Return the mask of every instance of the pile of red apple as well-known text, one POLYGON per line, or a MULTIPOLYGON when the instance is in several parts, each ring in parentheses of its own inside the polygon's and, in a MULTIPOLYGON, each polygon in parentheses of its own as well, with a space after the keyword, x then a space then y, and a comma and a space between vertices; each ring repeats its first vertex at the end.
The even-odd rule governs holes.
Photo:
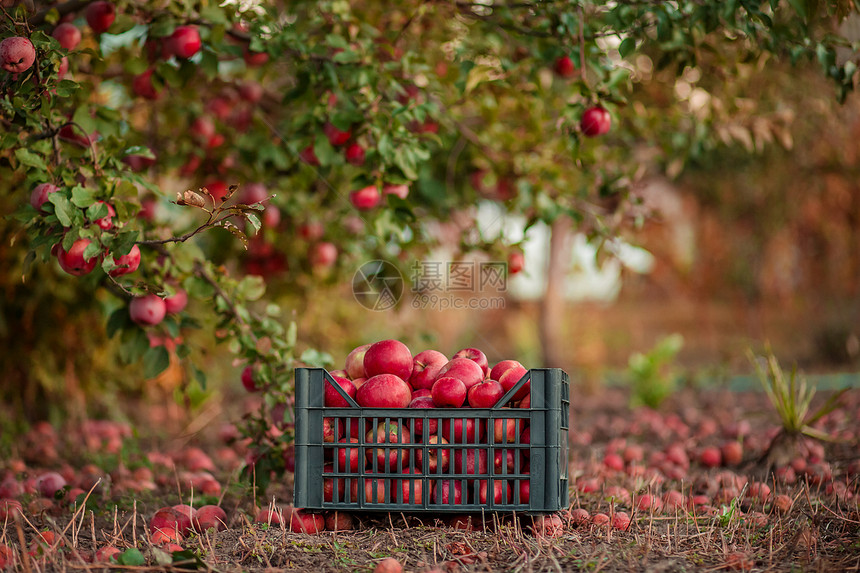
POLYGON ((450 359, 437 350, 426 350, 413 356, 406 345, 394 339, 356 347, 347 357, 344 369, 330 372, 332 381, 325 382, 324 407, 351 409, 327 412, 322 422, 325 460, 323 488, 325 501, 358 503, 359 481, 363 483, 365 503, 423 504, 425 487, 431 504, 443 505, 528 503, 530 430, 527 410, 530 406, 530 382, 527 369, 515 360, 503 360, 490 369, 485 353, 472 347, 461 350, 450 359), (382 417, 368 417, 366 408, 401 408, 382 417), (513 391, 503 408, 487 411, 497 406, 509 391, 513 391), (446 408, 437 419, 425 409, 446 408), (355 403, 362 409, 363 417, 356 417, 355 403), (462 409, 462 415, 452 416, 451 409, 462 409))

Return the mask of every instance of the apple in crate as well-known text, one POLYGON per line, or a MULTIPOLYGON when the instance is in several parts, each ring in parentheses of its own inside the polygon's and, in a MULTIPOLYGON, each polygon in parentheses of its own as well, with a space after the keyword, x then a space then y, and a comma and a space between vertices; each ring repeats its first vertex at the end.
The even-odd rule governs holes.
POLYGON ((379 374, 367 379, 356 392, 355 399, 360 406, 367 408, 406 408, 412 399, 410 386, 401 378, 392 374, 379 374))
POLYGON ((367 471, 364 483, 365 501, 369 503, 385 503, 386 486, 389 490, 389 500, 396 500, 393 488, 391 488, 390 481, 383 477, 378 477, 372 472, 367 471))
MULTIPOLYGON (((325 407, 351 407, 344 397, 341 395, 330 381, 326 380, 324 386, 324 403, 325 407)), ((351 398, 355 399, 357 391, 355 386, 352 381, 344 377, 332 376, 335 383, 351 398)))
MULTIPOLYGON (((401 468, 408 468, 410 463, 410 450, 405 448, 397 448, 386 445, 382 447, 367 447, 366 454, 369 466, 377 471, 396 471, 401 468)), ((410 436, 408 430, 402 427, 396 422, 382 423, 378 425, 375 430, 371 429, 365 436, 366 444, 406 444, 410 442, 410 436)))
MULTIPOLYGON (((437 434, 439 422, 438 418, 430 418, 426 419, 417 417, 414 420, 414 428, 413 437, 416 443, 424 443, 424 427, 426 422, 428 436, 433 436, 437 434)), ((415 397, 415 393, 413 393, 413 398, 408 406, 410 408, 423 409, 435 407, 430 396, 423 396, 415 397)))
POLYGON ((505 392, 501 384, 497 380, 488 379, 473 386, 468 390, 467 399, 469 406, 473 408, 492 408, 501 399, 505 392))
POLYGON ((406 380, 410 378, 413 368, 413 357, 407 346, 398 340, 384 340, 372 344, 365 352, 363 363, 366 377, 374 377, 381 374, 388 374, 396 376, 402 380, 406 380))
POLYGON ((339 444, 345 445, 337 447, 337 471, 342 472, 357 472, 361 461, 360 451, 358 446, 359 440, 355 438, 346 438, 339 440, 339 444))
POLYGON ((463 503, 463 497, 462 484, 460 480, 440 480, 433 483, 432 502, 438 504, 448 504, 459 505, 463 503))
POLYGON ((493 421, 493 439, 495 444, 511 444, 516 442, 517 435, 521 433, 520 431, 526 420, 510 418, 498 418, 493 421))
MULTIPOLYGON (((528 372, 523 366, 516 366, 507 370, 500 376, 499 381, 506 393, 518 383, 528 372)), ((529 394, 530 388, 530 381, 526 381, 520 389, 512 396, 512 400, 516 402, 521 400, 529 394)))
POLYGON ((515 472, 515 456, 519 454, 515 450, 509 449, 496 449, 494 452, 494 459, 493 463, 495 475, 511 474, 515 472))
POLYGON ((339 440, 343 435, 345 427, 345 420, 337 419, 328 417, 323 419, 323 441, 327 443, 333 443, 339 440))
POLYGON ((456 474, 476 475, 479 474, 487 474, 488 470, 488 454, 486 449, 469 449, 467 450, 457 450, 453 452, 454 465, 456 474))
MULTIPOLYGON (((443 472, 447 471, 450 463, 450 458, 453 451, 449 448, 442 448, 438 446, 448 444, 448 441, 436 435, 431 435, 427 442, 428 446, 437 446, 437 447, 427 447, 428 468, 428 472, 432 474, 440 471, 443 472)), ((422 467, 422 455, 420 449, 416 453, 418 467, 422 467)))
POLYGON ((418 475, 417 479, 398 479, 392 480, 391 497, 391 502, 401 503, 398 497, 402 492, 402 503, 411 504, 423 504, 423 488, 421 476, 422 472, 416 468, 415 470, 407 469, 402 472, 403 475, 418 475))
POLYGON ((501 376, 508 370, 516 367, 523 368, 523 365, 519 362, 515 360, 503 360, 498 363, 494 366, 490 372, 489 378, 495 380, 500 380, 501 376))
POLYGON ((439 372, 448 362, 447 356, 435 350, 425 350, 416 355, 413 359, 413 369, 410 377, 408 381, 413 390, 430 389, 438 376, 439 372))
POLYGON ((431 389, 431 399, 435 407, 442 408, 459 408, 465 404, 467 393, 467 389, 463 381, 456 377, 444 376, 437 379, 434 383, 431 389))
MULTIPOLYGON (((323 497, 324 501, 329 502, 335 501, 340 502, 347 502, 355 503, 358 499, 358 478, 351 478, 348 485, 346 478, 341 478, 323 477, 323 497), (349 490, 349 499, 347 499, 347 487, 349 490), (337 492, 335 492, 335 485, 337 485, 337 492)), ((324 465, 323 472, 325 474, 334 473, 333 464, 329 463, 324 465)))
POLYGON ((519 503, 525 504, 529 503, 530 497, 530 480, 519 480, 519 503))
POLYGON ((478 349, 474 348, 467 348, 461 350, 454 354, 452 358, 464 358, 474 361, 482 370, 483 374, 483 378, 486 378, 489 371, 488 361, 485 353, 478 349))
POLYGON ((474 444, 479 442, 483 434, 483 424, 477 423, 475 419, 469 418, 456 418, 452 419, 446 418, 442 420, 442 436, 446 438, 450 443, 457 443, 461 444, 466 443, 474 444))
MULTIPOLYGON (((511 489, 508 481, 495 479, 497 480, 493 480, 493 490, 492 499, 494 504, 510 503, 511 489)), ((488 503, 490 489, 489 480, 480 480, 479 489, 479 499, 481 504, 484 504, 488 503)))
POLYGON ((371 344, 365 344, 357 347, 348 354, 345 363, 345 369, 350 379, 365 378, 364 357, 371 344))
POLYGON ((454 358, 442 367, 437 376, 437 380, 443 377, 453 377, 462 381, 467 390, 484 379, 484 373, 480 366, 473 361, 467 358, 454 358))

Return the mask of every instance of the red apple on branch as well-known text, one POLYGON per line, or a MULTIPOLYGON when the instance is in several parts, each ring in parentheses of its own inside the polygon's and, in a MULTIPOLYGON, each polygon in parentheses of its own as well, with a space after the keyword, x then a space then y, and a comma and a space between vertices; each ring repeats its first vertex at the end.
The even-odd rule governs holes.
POLYGON ((69 274, 76 276, 82 276, 91 272, 95 267, 98 262, 98 257, 95 256, 88 259, 84 259, 84 253, 91 242, 89 239, 82 238, 75 241, 67 252, 60 246, 56 255, 61 268, 69 274))
POLYGON ((170 296, 164 298, 166 310, 167 314, 176 314, 182 311, 187 306, 188 298, 187 292, 183 289, 177 288, 174 295, 170 296))
POLYGON ((556 74, 563 78, 571 78, 578 74, 573 60, 567 55, 563 55, 556 59, 553 67, 556 74))
POLYGON ((374 184, 351 192, 349 197, 352 204, 356 209, 363 211, 371 210, 381 203, 381 195, 379 190, 374 184))
POLYGON ((200 35, 196 26, 188 25, 183 25, 175 28, 174 32, 166 39, 165 44, 170 53, 181 59, 189 59, 199 51, 202 45, 200 35))
POLYGON ((353 165, 360 166, 364 164, 365 158, 365 150, 359 143, 352 143, 346 148, 345 157, 347 162, 353 165))
POLYGON ((166 314, 166 307, 163 299, 154 294, 150 294, 133 298, 129 306, 129 311, 131 319, 138 324, 142 326, 153 326, 159 324, 164 318, 166 314))
POLYGON ((141 255, 140 250, 137 244, 134 244, 128 254, 113 258, 114 262, 117 266, 108 273, 110 276, 115 277, 121 276, 135 272, 139 267, 141 260, 141 255))
POLYGON ((341 146, 347 143, 351 137, 351 131, 349 130, 343 131, 339 129, 330 122, 325 124, 323 130, 331 145, 336 147, 341 146))
POLYGON ((585 136, 592 137, 606 134, 610 130, 611 124, 611 117, 608 111, 600 105, 586 109, 581 118, 580 123, 580 129, 585 136))
POLYGON ((75 49, 81 40, 81 32, 75 25, 67 22, 65 22, 60 24, 53 30, 52 35, 58 42, 62 48, 70 51, 75 49))
POLYGON ((113 23, 116 17, 114 4, 108 1, 98 0, 88 5, 85 14, 86 21, 95 34, 99 34, 108 30, 113 23))
POLYGON ((0 42, 0 67, 9 72, 14 73, 20 73, 29 69, 35 61, 36 54, 35 49, 32 43, 27 37, 12 37, 6 38, 0 42))
POLYGON ((42 209, 44 203, 48 201, 48 196, 52 193, 59 191, 59 187, 49 183, 43 183, 36 186, 31 193, 30 202, 34 208, 44 214, 48 212, 42 209))

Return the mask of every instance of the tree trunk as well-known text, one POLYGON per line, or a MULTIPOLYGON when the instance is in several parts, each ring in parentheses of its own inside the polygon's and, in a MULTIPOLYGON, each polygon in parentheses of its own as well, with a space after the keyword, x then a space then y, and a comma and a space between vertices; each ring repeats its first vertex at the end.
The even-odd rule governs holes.
POLYGON ((543 366, 564 368, 570 365, 571 359, 568 345, 563 334, 565 317, 564 283, 571 259, 571 247, 570 240, 571 220, 566 217, 558 217, 551 226, 548 262, 546 272, 546 290, 540 305, 539 334, 542 350, 543 366))

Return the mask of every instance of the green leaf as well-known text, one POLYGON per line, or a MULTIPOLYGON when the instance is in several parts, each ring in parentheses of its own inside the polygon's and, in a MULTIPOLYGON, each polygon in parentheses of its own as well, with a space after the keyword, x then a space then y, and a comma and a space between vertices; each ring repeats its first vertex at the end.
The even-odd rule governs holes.
POLYGON ((97 202, 99 203, 94 203, 89 206, 86 211, 86 216, 90 221, 94 221, 105 217, 109 215, 107 204, 103 202, 97 202))
POLYGON ((109 316, 106 327, 106 333, 109 338, 113 338, 117 332, 132 324, 126 307, 122 307, 117 309, 109 316))
POLYGON ((627 56, 635 50, 636 44, 634 39, 630 37, 623 39, 618 49, 620 56, 623 58, 627 56))
POLYGON ((65 227, 71 227, 76 214, 76 209, 64 194, 58 192, 56 193, 51 193, 48 197, 48 201, 54 205, 54 211, 60 223, 65 227))
POLYGON ((79 185, 73 188, 71 202, 76 206, 80 208, 86 208, 91 206, 95 201, 92 191, 79 185))
POLYGON ((15 155, 19 162, 24 165, 47 171, 47 166, 42 157, 24 148, 20 148, 15 151, 15 155))
POLYGON ((197 367, 196 365, 192 364, 191 368, 194 378, 200 385, 204 390, 206 389, 207 379, 206 373, 197 367))
POLYGON ((789 3, 804 23, 808 23, 809 13, 808 15, 806 0, 788 0, 789 3))
POLYGON ((90 242, 87 246, 83 254, 84 260, 89 260, 93 258, 98 257, 102 252, 102 246, 97 242, 90 242))
POLYGON ((242 279, 237 288, 237 295, 250 301, 254 301, 260 299, 265 294, 266 286, 264 279, 260 276, 256 275, 248 275, 242 279))
POLYGON ((143 355, 144 367, 144 378, 150 379, 155 377, 166 369, 170 363, 170 358, 167 349, 163 346, 150 347, 143 355))
POLYGON ((131 547, 127 549, 123 552, 115 556, 117 563, 122 565, 138 567, 144 566, 146 564, 146 560, 142 553, 136 548, 131 547))

